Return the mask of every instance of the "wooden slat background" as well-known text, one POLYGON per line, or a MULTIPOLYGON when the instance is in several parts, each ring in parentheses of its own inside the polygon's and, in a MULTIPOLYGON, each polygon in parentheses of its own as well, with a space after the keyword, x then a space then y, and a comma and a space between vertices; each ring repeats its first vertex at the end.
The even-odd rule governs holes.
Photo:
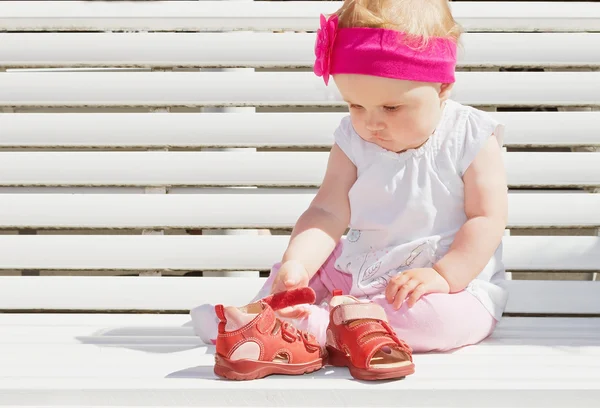
MULTIPOLYGON (((337 9, 339 2, 269 2, 261 3, 193 2, 56 2, 0 2, 0 70, 0 108, 0 237, 4 252, 0 273, 87 275, 99 273, 122 275, 148 270, 172 274, 199 274, 207 270, 266 270, 285 246, 289 229, 318 186, 334 130, 345 110, 334 85, 326 89, 310 72, 317 14, 337 9), (197 237, 202 228, 270 228, 275 237, 197 237), (214 107, 257 107, 258 114, 207 113, 214 107), (200 149, 256 147, 260 153, 205 152, 200 149), (245 67, 251 70, 232 72, 209 72, 212 67, 245 67), (237 255, 226 257, 221 239, 231 243, 237 255), (260 30, 252 35, 245 32, 210 33, 231 28, 260 30), (65 252, 68 247, 79 248, 74 256, 65 252), (144 231, 167 236, 139 236, 144 231), (303 186, 290 195, 290 187, 303 186), (273 208, 266 218, 264 208, 273 208)), ((513 278, 542 279, 591 279, 597 270, 598 196, 591 194, 599 186, 600 54, 594 47, 600 37, 600 3, 515 3, 509 10, 500 3, 453 2, 451 7, 466 30, 453 99, 485 109, 507 125, 506 160, 511 191, 510 237, 506 237, 508 267, 515 272, 513 278)), ((523 303, 529 282, 518 282, 512 311, 540 311, 523 303)), ((551 296, 542 306, 559 313, 590 312, 585 297, 572 308, 553 309, 551 296)))

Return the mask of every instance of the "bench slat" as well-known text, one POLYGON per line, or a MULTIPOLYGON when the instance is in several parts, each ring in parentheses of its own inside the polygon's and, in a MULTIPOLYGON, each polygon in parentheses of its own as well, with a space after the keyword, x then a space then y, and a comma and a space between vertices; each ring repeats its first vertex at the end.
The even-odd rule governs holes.
MULTIPOLYGON (((8 277, 0 277, 0 310, 134 310, 147 311, 164 310, 179 311, 188 310, 202 303, 241 305, 246 304, 258 291, 266 278, 233 278, 181 277, 177 278, 151 277, 119 277, 31 276, 8 277)), ((511 294, 507 308, 508 313, 535 313, 600 314, 600 282, 578 281, 506 281, 511 294)))
MULTIPOLYGON (((1 350, 6 351, 7 345, 21 345, 25 347, 68 345, 96 344, 109 350, 125 346, 137 346, 146 350, 173 350, 184 351, 194 347, 205 346, 201 339, 194 334, 188 315, 183 314, 29 314, 10 313, 0 315, 0 327, 5 329, 0 337, 1 350)), ((564 357, 571 354, 570 348, 556 347, 542 347, 538 348, 523 344, 518 348, 511 344, 516 339, 526 339, 537 343, 569 340, 572 347, 578 345, 583 346, 600 337, 600 324, 595 324, 593 318, 557 318, 505 317, 498 325, 492 338, 477 347, 470 347, 457 350, 451 355, 459 354, 473 362, 472 358, 483 358, 493 355, 543 357, 541 356, 564 357)), ((579 355, 591 358, 600 355, 600 351, 592 347, 581 347, 578 351, 579 355)), ((21 364, 37 365, 40 369, 46 365, 28 357, 21 364)), ((140 353, 137 363, 145 365, 153 364, 140 353)), ((431 355, 418 355, 422 362, 429 362, 435 357, 431 355)), ((16 359, 15 354, 7 353, 9 358, 16 359)), ((5 363, 0 369, 8 369, 5 363)))
MULTIPOLYGON (((0 337, 0 344, 8 343, 11 335, 17 336, 46 329, 48 326, 57 328, 55 339, 65 334, 71 338, 63 340, 68 343, 75 335, 103 337, 107 340, 111 337, 136 337, 146 335, 156 335, 162 337, 177 336, 171 339, 176 342, 179 336, 193 335, 189 314, 72 314, 58 313, 32 314, 6 313, 0 315, 0 327, 8 327, 12 331, 0 337)), ((571 338, 574 333, 576 338, 588 338, 600 332, 600 326, 593 322, 600 319, 588 318, 575 319, 562 317, 546 318, 542 319, 535 317, 507 317, 501 320, 495 331, 497 339, 503 338, 507 343, 518 336, 532 340, 545 338, 562 339, 571 338)), ((482 347, 466 347, 444 355, 449 356, 458 354, 467 355, 488 355, 492 347, 498 346, 500 353, 518 354, 498 344, 483 344, 482 347)), ((569 354, 568 348, 554 348, 548 351, 553 355, 569 354)), ((25 342, 32 344, 44 343, 44 339, 37 336, 30 336, 25 342)), ((599 352, 591 348, 578 350, 583 355, 594 355, 599 352)), ((540 350, 532 347, 533 355, 539 355, 540 350)), ((427 359, 433 355, 420 355, 427 359)))
MULTIPOLYGON (((183 363, 173 370, 156 369, 154 378, 137 378, 124 380, 120 378, 77 378, 67 377, 24 380, 17 378, 3 380, 2 389, 3 396, 10 406, 19 406, 23 400, 23 394, 27 391, 27 401, 39 406, 47 405, 48 400, 62 407, 68 407, 72 400, 87 402, 77 404, 82 408, 95 408, 99 406, 152 408, 157 405, 208 407, 234 404, 239 405, 264 406, 266 397, 288 407, 302 401, 307 407, 323 404, 330 406, 387 406, 402 393, 405 407, 417 406, 425 399, 444 401, 444 407, 457 408, 467 406, 473 399, 474 394, 485 395, 485 400, 477 407, 494 408, 500 400, 507 406, 519 406, 525 394, 545 408, 560 408, 575 400, 581 406, 594 407, 600 394, 596 389, 597 381, 592 379, 598 376, 595 369, 586 369, 583 373, 579 367, 567 366, 556 378, 548 378, 553 366, 544 365, 540 367, 526 360, 502 360, 502 362, 518 362, 526 365, 513 365, 494 378, 456 379, 457 367, 463 362, 458 358, 446 372, 434 367, 430 369, 446 377, 424 381, 409 388, 389 384, 385 387, 378 387, 378 392, 373 396, 372 388, 356 387, 346 369, 328 369, 301 379, 293 378, 293 389, 289 378, 274 378, 245 385, 216 380, 213 373, 214 356, 199 356, 200 360, 191 353, 188 359, 196 362, 194 367, 183 368, 183 363), (540 373, 545 373, 544 380, 531 380, 540 373), (332 371, 338 373, 336 377, 325 380, 332 371), (518 372, 521 376, 515 377, 514 372, 518 372)), ((489 365, 475 367, 475 371, 485 371, 489 365)), ((496 366, 499 361, 495 359, 490 362, 496 366)), ((129 359, 123 359, 125 365, 129 359)))
MULTIPOLYGON (((247 189, 241 193, 239 189, 217 189, 201 194, 40 194, 36 193, 18 194, 3 194, 0 203, 0 228, 6 229, 17 228, 144 228, 151 229, 174 228, 292 228, 296 220, 308 207, 314 196, 314 190, 297 190, 281 194, 277 190, 247 189), (53 212, 50 218, 49 209, 53 212)), ((509 194, 509 227, 535 227, 548 228, 573 227, 600 227, 600 194, 520 194, 509 194)))
MULTIPOLYGON (((211 147, 330 147, 333 141, 333 133, 340 121, 348 113, 257 113, 252 115, 231 113, 172 113, 168 115, 141 113, 62 113, 58 115, 51 113, 0 114, 0 127, 2 131, 0 147, 100 147, 163 148, 167 147, 186 148, 211 147)), ((600 122, 600 112, 490 112, 492 116, 506 125, 505 145, 509 147, 534 146, 552 147, 575 146, 600 146, 600 132, 597 127, 600 122)))
MULTIPOLYGON (((315 373, 294 378, 274 376, 261 381, 244 382, 218 381, 213 373, 214 347, 203 347, 176 352, 145 346, 125 345, 116 349, 97 345, 80 346, 69 353, 70 348, 47 346, 39 349, 13 344, 2 350, 2 357, 10 357, 14 351, 27 360, 27 350, 33 351, 32 368, 28 373, 16 366, 17 373, 5 377, 0 385, 3 401, 12 406, 66 406, 77 400, 80 407, 117 406, 133 406, 145 408, 152 406, 191 406, 202 407, 228 405, 264 406, 265 394, 283 406, 298 406, 298 400, 311 407, 320 404, 331 406, 385 406, 403 394, 401 407, 416 406, 425 399, 444 401, 444 406, 451 408, 468 406, 474 395, 486 395, 478 406, 485 408, 497 407, 500 400, 503 406, 521 406, 524 394, 529 399, 549 408, 562 407, 575 400, 580 407, 593 407, 600 393, 597 389, 598 366, 596 356, 588 357, 589 351, 597 352, 598 344, 584 344, 574 336, 560 341, 550 339, 546 348, 536 339, 525 338, 526 344, 519 344, 511 339, 504 339, 499 328, 497 338, 508 344, 496 347, 504 353, 475 357, 471 352, 494 344, 494 339, 487 340, 480 346, 443 354, 415 355, 415 363, 420 372, 408 381, 390 381, 377 384, 378 393, 372 393, 372 384, 357 384, 351 380, 347 369, 329 367, 315 373), (566 352, 559 357, 554 354, 554 349, 562 349, 566 352), (91 369, 96 366, 100 369, 95 375, 91 369), (42 375, 36 375, 38 366, 42 375)), ((598 327, 598 319, 585 319, 591 327, 598 327)), ((535 329, 543 318, 527 322, 535 329)), ((172 327, 180 322, 173 318, 172 327)), ((82 315, 81 320, 95 316, 82 315)))
POLYGON ((484 392, 487 397, 479 406, 489 408, 501 401, 508 406, 520 406, 524 394, 547 407, 562 407, 575 400, 581 406, 594 406, 598 396, 596 382, 600 349, 594 339, 600 329, 600 318, 563 319, 551 318, 506 317, 500 322, 493 335, 475 347, 468 347, 448 353, 415 354, 414 358, 419 374, 407 381, 378 383, 378 393, 373 395, 371 384, 357 384, 351 380, 346 369, 329 367, 316 373, 293 378, 294 386, 290 388, 290 379, 277 376, 243 384, 216 380, 212 370, 215 348, 200 344, 192 334, 188 315, 72 314, 0 314, 1 343, 0 358, 4 363, 0 368, 3 380, 0 384, 2 402, 11 405, 67 406, 77 400, 80 407, 115 406, 149 407, 153 405, 210 406, 229 404, 261 406, 265 394, 276 398, 279 404, 296 405, 302 393, 308 394, 301 400, 309 404, 384 406, 403 391, 403 406, 416 406, 425 398, 443 399, 448 407, 467 407, 476 392, 484 392), (330 390, 343 390, 341 398, 330 390))
MULTIPOLYGON (((10 68, 63 67, 228 67, 311 67, 314 62, 315 33, 293 33, 288 34, 260 33, 159 33, 1 33, 0 38, 0 53, 3 57, 0 67, 10 68)), ((461 40, 465 48, 459 52, 458 67, 591 67, 600 66, 600 52, 591 52, 600 41, 600 33, 466 33, 461 40)))
MULTIPOLYGON (((135 106, 155 107, 176 106, 180 107, 215 106, 346 106, 333 83, 328 87, 311 72, 5 72, 0 74, 0 107, 102 107, 135 106)), ((600 106, 600 72, 457 72, 457 84, 453 89, 453 97, 459 102, 475 105, 518 106, 600 106)))
MULTIPOLYGON (((157 368, 151 368, 158 363, 163 370, 170 366, 178 366, 191 357, 189 351, 196 347, 202 348, 201 363, 205 364, 215 351, 211 346, 208 350, 191 332, 191 328, 175 327, 173 322, 168 328, 171 332, 159 339, 153 336, 123 336, 122 341, 131 340, 130 344, 121 344, 116 337, 111 344, 111 335, 93 334, 95 328, 76 326, 72 330, 80 335, 71 339, 64 333, 59 333, 56 337, 65 343, 13 343, 3 344, 0 356, 5 362, 0 368, 0 374, 4 378, 8 377, 30 379, 34 371, 38 377, 82 377, 143 378, 150 379, 156 376, 157 368), (149 359, 146 353, 132 353, 129 347, 158 352, 162 346, 163 354, 161 358, 149 359), (127 358, 128 366, 118 370, 123 358, 127 358), (90 365, 89 358, 99 359, 90 365), (167 351, 182 351, 182 353, 168 353, 167 351)), ((569 340, 583 349, 577 356, 573 346, 563 353, 556 353, 551 350, 543 352, 530 346, 511 344, 522 360, 540 366, 551 364, 576 366, 582 369, 600 369, 594 359, 598 358, 599 346, 593 344, 589 336, 583 339, 577 339, 573 333, 557 339, 552 332, 541 329, 542 340, 537 336, 533 336, 525 330, 518 331, 526 340, 539 342, 553 342, 569 340), (533 354, 525 354, 526 351, 538 351, 533 354)), ((421 379, 437 379, 458 360, 457 356, 420 355, 415 364, 419 364, 421 379), (433 372, 435 362, 441 372, 433 372)), ((498 354, 485 354, 474 352, 461 353, 461 367, 472 369, 482 364, 481 359, 500 359, 505 357, 513 339, 499 328, 495 338, 509 344, 497 344, 498 354)), ((47 327, 33 327, 33 334, 51 335, 55 333, 47 327)), ((590 326, 590 334, 596 334, 598 329, 597 324, 585 319, 590 326)), ((505 361, 497 366, 502 372, 508 368, 505 361)), ((489 344, 494 344, 494 339, 490 339, 482 348, 489 348, 489 344)), ((143 328, 134 328, 130 331, 143 333, 143 328)), ((545 379, 558 373, 544 375, 545 379)), ((540 329, 538 324, 533 323, 533 327, 540 329)), ((523 373, 513 375, 523 378, 523 373)), ((51 315, 50 322, 56 321, 51 315)))
MULTIPOLYGON (((78 186, 281 186, 318 186, 322 181, 327 164, 328 152, 111 152, 89 152, 0 152, 0 186, 7 186, 61 185, 78 186)), ((590 152, 567 153, 563 152, 510 152, 505 154, 508 183, 512 187, 541 186, 567 187, 572 186, 600 186, 600 153, 590 152)))
MULTIPOLYGON (((162 270, 166 273, 173 270, 269 270, 274 263, 279 261, 287 246, 289 236, 120 236, 65 235, 61 236, 42 235, 34 236, 25 235, 16 236, 0 236, 0 243, 4 253, 0 259, 0 269, 87 270, 115 270, 119 271, 162 270)), ((597 271, 600 257, 600 238, 591 236, 511 236, 504 238, 504 262, 507 269, 513 271, 597 271)))
MULTIPOLYGON (((256 31, 287 30, 315 30, 318 26, 318 14, 323 13, 332 13, 341 6, 341 2, 273 2, 239 3, 233 7, 225 2, 214 1, 146 2, 96 2, 74 1, 67 2, 55 1, 2 1, 0 5, 0 30, 23 31, 193 31, 249 30, 256 31)), ((476 2, 451 3, 454 18, 469 31, 600 31, 600 5, 588 2, 487 2, 483 4, 476 2)))

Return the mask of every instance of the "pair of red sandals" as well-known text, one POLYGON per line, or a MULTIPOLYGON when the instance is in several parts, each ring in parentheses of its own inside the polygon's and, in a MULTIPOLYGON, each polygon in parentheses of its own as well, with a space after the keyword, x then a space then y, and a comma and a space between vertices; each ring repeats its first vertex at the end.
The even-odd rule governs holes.
POLYGON ((299 375, 316 371, 327 364, 340 367, 347 367, 354 378, 364 380, 398 379, 414 373, 411 348, 397 336, 388 323, 384 309, 375 303, 362 301, 335 290, 330 303, 330 322, 327 328, 326 351, 322 348, 312 334, 302 331, 276 317, 274 311, 290 306, 315 303, 315 292, 310 288, 302 288, 276 294, 240 308, 218 305, 214 307, 220 320, 216 348, 214 372, 218 376, 234 380, 246 380, 262 378, 274 374, 299 375))

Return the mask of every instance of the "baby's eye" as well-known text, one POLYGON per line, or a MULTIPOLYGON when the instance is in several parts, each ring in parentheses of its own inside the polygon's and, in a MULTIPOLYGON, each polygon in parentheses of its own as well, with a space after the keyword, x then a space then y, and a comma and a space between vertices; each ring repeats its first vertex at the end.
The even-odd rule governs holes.
POLYGON ((393 112, 398 110, 401 107, 399 106, 384 106, 384 109, 389 112, 393 112))
POLYGON ((362 107, 363 106, 352 104, 350 104, 350 108, 353 109, 361 109, 362 107))

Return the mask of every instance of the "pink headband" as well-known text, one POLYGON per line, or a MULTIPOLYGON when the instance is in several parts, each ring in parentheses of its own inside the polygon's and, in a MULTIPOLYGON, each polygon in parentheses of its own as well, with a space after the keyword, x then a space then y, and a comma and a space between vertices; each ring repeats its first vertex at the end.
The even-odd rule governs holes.
POLYGON ((454 71, 456 64, 456 43, 449 39, 438 37, 431 38, 425 48, 416 50, 409 47, 401 39, 407 35, 399 31, 376 28, 366 28, 362 27, 338 29, 338 16, 334 14, 328 20, 321 14, 320 21, 320 28, 317 32, 317 37, 315 47, 316 60, 314 66, 314 73, 318 76, 322 76, 327 86, 329 80, 329 76, 333 74, 359 74, 425 82, 455 83, 454 71))

